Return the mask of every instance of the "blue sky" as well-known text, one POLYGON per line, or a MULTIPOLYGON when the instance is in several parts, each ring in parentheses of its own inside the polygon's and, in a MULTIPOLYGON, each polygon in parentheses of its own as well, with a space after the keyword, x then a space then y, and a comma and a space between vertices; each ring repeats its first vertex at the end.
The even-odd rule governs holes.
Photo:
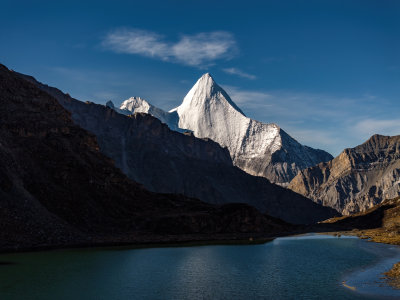
POLYGON ((103 103, 111 99, 116 105, 131 96, 140 96, 165 110, 179 105, 187 91, 203 73, 210 72, 218 83, 224 87, 247 116, 266 122, 275 122, 301 143, 324 149, 336 155, 345 148, 358 145, 374 133, 390 135, 400 134, 400 1, 339 1, 206 1, 87 1, 83 3, 71 1, 3 1, 1 7, 0 30, 0 62, 12 69, 32 75, 42 82, 57 87, 79 99, 103 103))

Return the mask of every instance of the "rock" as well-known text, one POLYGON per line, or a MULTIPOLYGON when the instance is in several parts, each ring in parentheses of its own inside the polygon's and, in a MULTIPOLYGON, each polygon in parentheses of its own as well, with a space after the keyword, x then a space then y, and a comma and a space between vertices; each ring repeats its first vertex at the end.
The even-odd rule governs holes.
POLYGON ((344 214, 349 214, 363 211, 375 205, 380 203, 384 200, 396 197, 400 194, 400 136, 391 136, 374 135, 368 141, 354 148, 344 150, 339 156, 328 162, 301 171, 291 182, 289 186, 290 189, 312 199, 316 202, 331 207, 344 214))

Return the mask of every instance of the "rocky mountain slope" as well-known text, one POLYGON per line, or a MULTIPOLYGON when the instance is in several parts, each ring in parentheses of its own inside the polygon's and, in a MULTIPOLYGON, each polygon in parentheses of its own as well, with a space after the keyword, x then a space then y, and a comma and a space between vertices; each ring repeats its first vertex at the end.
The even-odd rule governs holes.
POLYGON ((89 245, 107 243, 140 242, 142 237, 149 241, 182 239, 186 235, 192 235, 189 239, 196 239, 203 235, 208 239, 215 239, 217 234, 270 233, 285 230, 288 225, 281 221, 262 214, 252 207, 244 204, 232 204, 221 206, 213 205, 179 195, 156 194, 148 191, 138 184, 129 179, 114 165, 112 161, 100 152, 96 137, 74 123, 71 118, 71 114, 60 105, 56 99, 33 84, 23 79, 17 74, 0 64, 0 250, 6 250, 82 244, 89 245))
POLYGON ((336 212, 332 209, 323 207, 300 195, 271 183, 265 178, 252 176, 233 166, 228 151, 209 139, 199 139, 190 134, 182 134, 171 130, 157 119, 147 114, 137 113, 128 117, 118 113, 109 107, 88 102, 84 103, 70 97, 57 89, 41 84, 31 77, 23 77, 52 95, 68 110, 72 113, 73 120, 82 127, 96 135, 102 152, 113 159, 118 167, 132 179, 142 184, 147 188, 155 192, 172 193, 179 193, 211 203, 220 204, 234 202, 240 202, 252 205, 264 212, 292 223, 311 223, 323 220, 333 216, 336 212))
POLYGON ((337 157, 330 161, 301 171, 290 183, 289 188, 308 197, 321 204, 332 207, 344 214, 348 214, 363 211, 387 199, 393 198, 400 195, 400 136, 391 136, 374 135, 368 141, 354 148, 346 149, 337 157))
MULTIPOLYGON (((171 119, 166 118, 164 114, 159 113, 159 109, 154 113, 148 109, 148 102, 139 105, 137 101, 132 100, 130 112, 147 112, 158 118, 161 114, 161 120, 173 129, 177 127, 192 131, 196 137, 212 139, 228 149, 235 165, 252 175, 265 177, 275 183, 286 186, 299 170, 312 166, 318 163, 330 160, 332 156, 324 151, 315 149, 302 145, 291 137, 276 124, 267 124, 248 118, 231 99, 227 93, 215 82, 211 75, 207 73, 200 78, 188 93, 180 106, 170 111, 171 119)), ((130 101, 126 100, 122 105, 125 109, 130 101)))

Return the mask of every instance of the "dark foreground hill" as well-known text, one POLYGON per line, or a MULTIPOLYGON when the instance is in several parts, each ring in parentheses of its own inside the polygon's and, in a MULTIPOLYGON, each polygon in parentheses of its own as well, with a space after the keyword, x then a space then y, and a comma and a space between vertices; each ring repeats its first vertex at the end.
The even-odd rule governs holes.
POLYGON ((66 110, 50 95, 0 64, 0 250, 21 249, 55 246, 86 245, 108 243, 120 243, 193 239, 209 239, 256 234, 268 235, 288 230, 289 225, 279 220, 262 214, 254 208, 244 204, 231 204, 220 206, 208 204, 184 196, 152 193, 126 177, 119 169, 115 167, 112 161, 100 152, 95 136, 73 123, 70 113, 66 110))
POLYGON ((96 135, 101 151, 106 155, 114 160, 116 165, 133 180, 142 184, 145 188, 154 192, 169 193, 179 193, 189 197, 193 197, 209 203, 220 204, 236 202, 249 204, 270 215, 292 223, 313 223, 338 215, 336 211, 330 208, 324 207, 292 191, 271 183, 265 178, 250 175, 233 165, 228 151, 209 139, 200 139, 188 134, 179 133, 171 130, 157 119, 147 114, 136 114, 129 116, 122 115, 108 107, 88 102, 82 102, 75 99, 55 88, 39 83, 32 77, 20 74, 21 77, 33 83, 38 87, 55 97, 64 108, 71 112, 73 121, 83 128, 96 135))

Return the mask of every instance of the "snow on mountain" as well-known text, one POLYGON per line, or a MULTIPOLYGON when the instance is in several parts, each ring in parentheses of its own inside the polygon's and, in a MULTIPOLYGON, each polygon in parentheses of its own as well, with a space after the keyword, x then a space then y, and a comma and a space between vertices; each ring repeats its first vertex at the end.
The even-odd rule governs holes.
POLYGON ((266 177, 274 182, 285 186, 301 169, 329 160, 333 156, 323 151, 314 149, 302 145, 292 138, 277 125, 272 123, 267 124, 248 118, 243 113, 230 98, 228 94, 215 82, 211 75, 207 73, 200 78, 185 97, 181 105, 172 111, 177 111, 179 118, 178 127, 194 131, 195 136, 202 138, 210 138, 228 148, 235 165, 253 175, 266 177))
POLYGON ((140 97, 131 97, 123 102, 120 107, 117 111, 123 114, 129 115, 135 113, 135 112, 140 113, 146 113, 151 115, 157 118, 162 122, 168 125, 170 129, 177 131, 183 131, 178 128, 178 117, 176 113, 170 113, 163 110, 152 105, 145 100, 140 97))
POLYGON ((191 130, 197 138, 209 138, 228 148, 234 164, 248 173, 253 175, 265 177, 275 183, 286 186, 299 170, 315 165, 321 162, 333 159, 329 153, 302 145, 292 138, 277 125, 272 123, 264 123, 248 118, 232 100, 229 96, 214 80, 210 74, 206 72, 196 83, 185 97, 181 105, 167 112, 153 106, 146 101, 138 97, 134 97, 124 101, 120 108, 123 113, 143 112, 148 113, 158 118, 172 129, 191 130))
POLYGON ((180 106, 173 110, 177 112, 179 117, 178 127, 192 130, 197 137, 208 137, 228 148, 234 161, 240 156, 249 158, 253 158, 263 154, 266 148, 271 149, 271 154, 280 148, 281 144, 279 137, 279 127, 274 124, 266 124, 255 121, 245 116, 243 112, 238 108, 223 89, 217 85, 211 76, 207 73, 202 76, 188 93, 180 106))

